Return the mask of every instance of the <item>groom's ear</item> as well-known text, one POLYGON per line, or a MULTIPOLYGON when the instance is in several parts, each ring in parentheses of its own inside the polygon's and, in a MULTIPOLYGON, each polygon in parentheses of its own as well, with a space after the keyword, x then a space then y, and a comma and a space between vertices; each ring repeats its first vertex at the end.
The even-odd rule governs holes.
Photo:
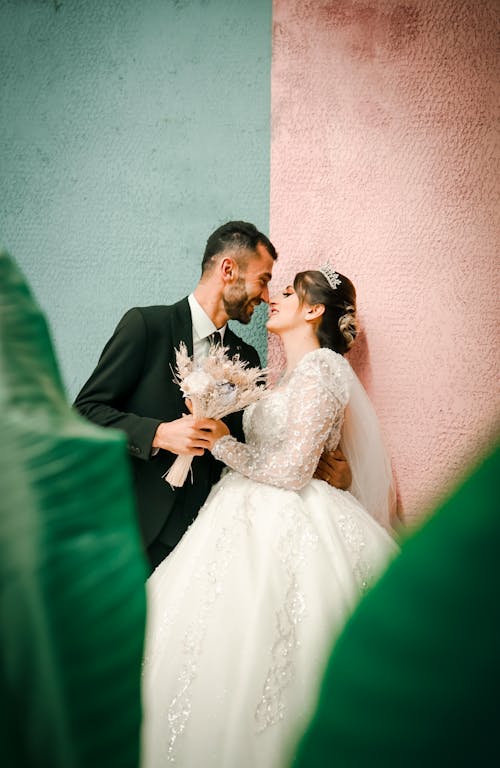
POLYGON ((222 277, 225 282, 233 282, 234 278, 238 276, 238 268, 236 262, 231 257, 227 256, 221 260, 220 265, 220 273, 222 277))

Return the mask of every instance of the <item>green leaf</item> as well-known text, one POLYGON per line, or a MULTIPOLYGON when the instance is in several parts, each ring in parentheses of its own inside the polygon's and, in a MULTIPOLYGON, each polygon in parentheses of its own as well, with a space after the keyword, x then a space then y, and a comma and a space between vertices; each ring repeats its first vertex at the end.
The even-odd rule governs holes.
POLYGON ((18 268, 5 252, 0 252, 0 477, 1 679, 4 713, 1 718, 2 764, 6 766, 46 766, 52 768, 131 766, 138 765, 141 712, 140 679, 145 617, 145 588, 146 566, 141 550, 124 435, 114 430, 98 428, 83 419, 68 406, 45 319, 18 268))

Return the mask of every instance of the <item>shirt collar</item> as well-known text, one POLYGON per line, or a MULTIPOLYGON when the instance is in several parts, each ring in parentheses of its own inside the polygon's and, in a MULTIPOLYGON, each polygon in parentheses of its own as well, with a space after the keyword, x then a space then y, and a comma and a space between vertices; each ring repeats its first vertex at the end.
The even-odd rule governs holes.
POLYGON ((221 328, 217 329, 214 323, 206 313, 193 294, 188 295, 188 300, 191 312, 193 331, 193 340, 201 340, 206 338, 215 331, 220 331, 223 342, 227 324, 224 324, 221 328))

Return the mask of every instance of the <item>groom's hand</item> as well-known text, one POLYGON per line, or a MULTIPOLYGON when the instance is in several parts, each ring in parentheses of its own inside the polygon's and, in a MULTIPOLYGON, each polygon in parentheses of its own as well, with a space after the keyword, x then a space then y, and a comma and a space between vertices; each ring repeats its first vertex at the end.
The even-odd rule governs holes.
POLYGON ((335 451, 323 453, 319 461, 314 477, 325 481, 338 489, 347 490, 351 484, 352 480, 351 470, 345 456, 338 447, 335 451))
POLYGON ((196 418, 191 415, 183 415, 183 417, 170 422, 162 422, 158 427, 152 443, 153 450, 162 449, 178 455, 202 455, 204 451, 210 448, 211 441, 209 437, 210 432, 205 431, 211 429, 213 423, 212 419, 196 418))

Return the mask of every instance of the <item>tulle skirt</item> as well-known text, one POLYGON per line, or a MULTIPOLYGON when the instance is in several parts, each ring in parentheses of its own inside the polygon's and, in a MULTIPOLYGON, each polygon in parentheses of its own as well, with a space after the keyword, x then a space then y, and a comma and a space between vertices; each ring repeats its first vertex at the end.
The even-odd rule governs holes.
POLYGON ((314 479, 299 493, 261 484, 229 470, 212 491, 200 514, 171 555, 158 567, 148 581, 148 620, 143 679, 143 768, 157 768, 171 764, 186 768, 277 768, 289 764, 296 743, 313 710, 321 678, 331 646, 357 601, 397 549, 391 538, 349 494, 314 479))

